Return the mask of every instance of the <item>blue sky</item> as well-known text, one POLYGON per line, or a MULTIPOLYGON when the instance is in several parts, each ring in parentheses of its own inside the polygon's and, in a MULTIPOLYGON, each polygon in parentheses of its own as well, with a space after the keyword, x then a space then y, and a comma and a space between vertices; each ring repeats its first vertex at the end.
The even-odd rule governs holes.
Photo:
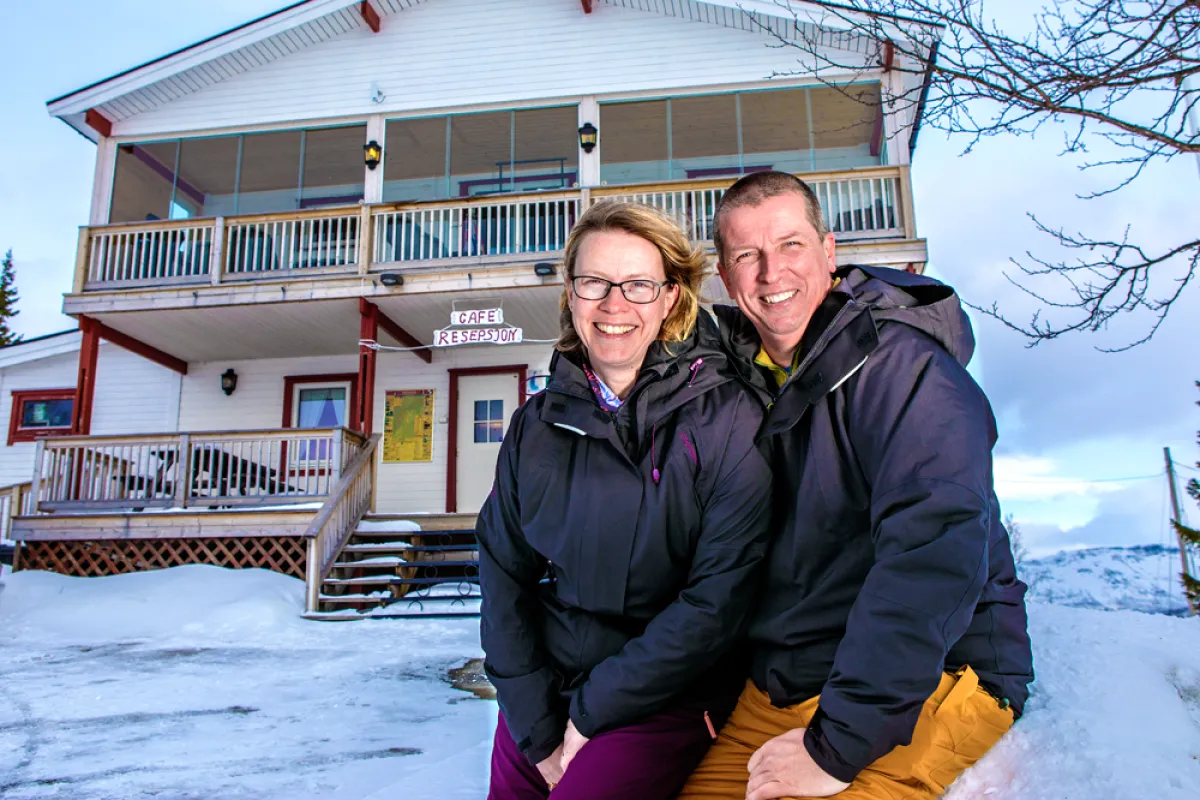
MULTIPOLYGON (((1121 320, 1098 337, 1077 336, 1028 349, 1019 336, 976 314, 977 353, 971 369, 990 396, 1001 428, 996 461, 998 488, 1005 510, 1016 515, 1035 554, 1071 547, 1168 541, 1162 448, 1170 445, 1177 461, 1193 467, 1200 455, 1195 439, 1200 420, 1194 381, 1200 378, 1200 352, 1197 348, 1200 287, 1194 285, 1153 341, 1128 353, 1104 354, 1094 348, 1135 339, 1146 320, 1121 320)), ((0 25, 5 44, 0 65, 0 105, 6 112, 0 131, 0 250, 14 249, 21 299, 15 329, 32 337, 74 326, 60 313, 62 293, 70 287, 78 227, 87 221, 94 167, 95 146, 45 112, 50 99, 283 6, 282 0, 172 0, 169 13, 148 13, 145 2, 110 0, 102 4, 74 2, 52 14, 29 3, 0 3, 0 25)), ((990 139, 962 157, 963 144, 928 128, 922 132, 913 173, 918 230, 930 243, 930 273, 956 286, 963 296, 985 306, 995 300, 1017 313, 1033 309, 1003 278, 1011 256, 1054 253, 1050 242, 1036 231, 1026 212, 1098 235, 1117 235, 1129 224, 1136 239, 1165 248, 1186 231, 1200 229, 1199 179, 1195 164, 1182 158, 1154 170, 1128 190, 1104 200, 1080 201, 1075 195, 1103 187, 1112 177, 1078 171, 1080 156, 1061 156, 1063 131, 1047 128, 1036 140, 990 139)))

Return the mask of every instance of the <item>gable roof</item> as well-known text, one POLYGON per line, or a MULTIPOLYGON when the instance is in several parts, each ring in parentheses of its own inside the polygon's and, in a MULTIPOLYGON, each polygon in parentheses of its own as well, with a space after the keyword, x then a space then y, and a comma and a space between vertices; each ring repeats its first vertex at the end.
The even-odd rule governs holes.
MULTIPOLYGON (((300 0, 281 9, 48 101, 48 111, 94 142, 99 136, 88 120, 89 113, 97 113, 111 124, 156 108, 220 82, 351 31, 369 26, 359 0, 300 0)), ((847 9, 837 3, 803 0, 591 0, 596 4, 637 10, 761 34, 763 27, 786 39, 795 39, 801 27, 806 37, 816 36, 827 47, 867 54, 875 43, 846 31, 842 17, 825 9, 847 9), (752 21, 745 12, 755 14, 752 21)), ((431 0, 369 0, 373 9, 383 20, 431 0)))

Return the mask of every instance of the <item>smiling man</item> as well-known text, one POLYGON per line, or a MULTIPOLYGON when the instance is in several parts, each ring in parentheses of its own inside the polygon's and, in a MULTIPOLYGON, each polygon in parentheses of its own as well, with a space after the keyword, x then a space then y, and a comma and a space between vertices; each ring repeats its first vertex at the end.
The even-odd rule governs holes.
POLYGON ((836 265, 836 246, 810 187, 788 173, 766 172, 746 176, 727 191, 713 221, 719 273, 739 308, 717 307, 726 348, 768 412, 759 438, 774 472, 776 531, 763 592, 750 631, 754 652, 752 676, 733 715, 680 797, 684 800, 715 798, 934 798, 999 739, 1020 715, 1033 675, 1024 599, 993 488, 991 452, 997 432, 987 399, 965 370, 974 346, 970 325, 952 289, 931 279, 889 269, 836 265))

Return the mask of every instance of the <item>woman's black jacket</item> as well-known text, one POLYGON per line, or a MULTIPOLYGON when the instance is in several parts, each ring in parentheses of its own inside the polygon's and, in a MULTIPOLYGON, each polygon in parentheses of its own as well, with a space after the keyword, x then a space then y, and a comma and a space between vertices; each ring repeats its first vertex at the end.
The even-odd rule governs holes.
POLYGON ((633 389, 618 413, 602 410, 574 358, 557 353, 547 390, 527 401, 514 415, 499 454, 495 486, 478 519, 482 597, 481 633, 487 669, 507 725, 522 752, 534 765, 550 755, 562 740, 568 714, 585 737, 636 721, 687 695, 706 692, 712 682, 739 681, 717 662, 742 632, 768 538, 771 475, 753 440, 763 417, 760 404, 738 383, 719 345, 714 323, 701 313, 696 333, 684 343, 653 343, 633 389))

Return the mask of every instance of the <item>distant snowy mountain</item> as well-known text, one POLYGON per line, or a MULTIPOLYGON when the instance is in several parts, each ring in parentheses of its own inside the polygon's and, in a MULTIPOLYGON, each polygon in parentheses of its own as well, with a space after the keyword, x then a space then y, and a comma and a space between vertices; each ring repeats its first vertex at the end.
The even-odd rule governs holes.
POLYGON ((1187 607, 1178 577, 1180 570, 1179 554, 1175 548, 1158 545, 1097 548, 1065 552, 1049 557, 1024 562, 1019 568, 1019 576, 1030 586, 1029 599, 1059 605, 1104 610, 1129 610, 1178 616, 1186 613, 1187 607))

